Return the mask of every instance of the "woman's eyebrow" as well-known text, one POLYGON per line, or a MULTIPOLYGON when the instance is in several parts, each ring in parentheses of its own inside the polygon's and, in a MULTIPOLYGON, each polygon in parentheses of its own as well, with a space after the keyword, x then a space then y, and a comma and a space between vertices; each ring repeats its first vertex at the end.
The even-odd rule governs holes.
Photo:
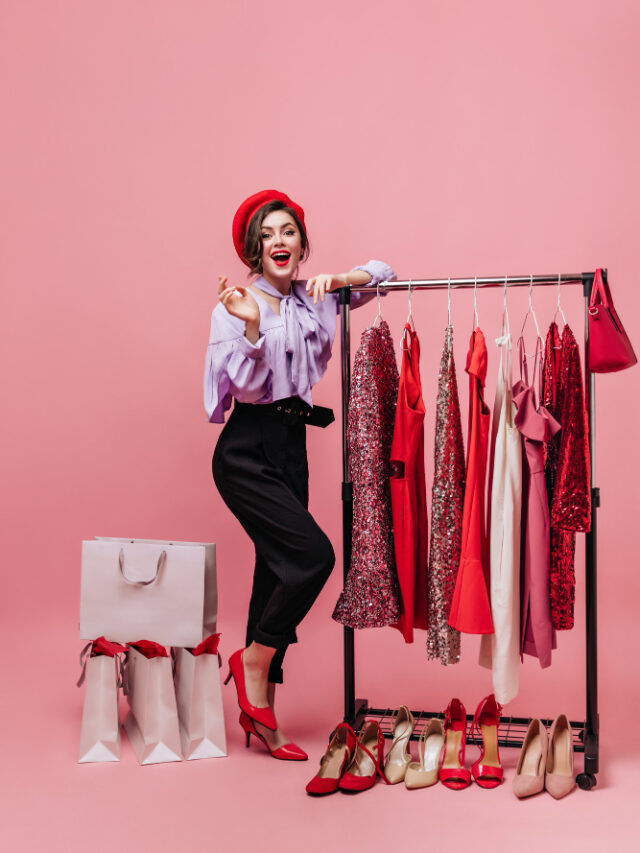
MULTIPOLYGON (((280 227, 287 227, 291 226, 295 227, 294 223, 290 222, 286 222, 280 227)), ((264 226, 263 224, 262 228, 265 229, 269 230, 273 230, 274 229, 270 226, 264 226)))

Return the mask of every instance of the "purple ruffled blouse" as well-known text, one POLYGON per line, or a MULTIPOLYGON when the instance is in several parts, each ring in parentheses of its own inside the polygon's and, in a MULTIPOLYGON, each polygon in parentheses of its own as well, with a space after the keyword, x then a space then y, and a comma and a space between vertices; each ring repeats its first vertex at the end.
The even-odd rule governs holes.
MULTIPOLYGON (((245 337, 245 322, 229 314, 221 302, 213 309, 204 372, 204 404, 209 422, 223 423, 225 414, 234 398, 243 403, 266 403, 296 395, 312 406, 311 388, 322 378, 331 355, 339 304, 337 292, 326 293, 324 302, 313 303, 312 295, 306 294, 306 280, 293 280, 290 293, 284 296, 261 276, 251 282, 256 288, 280 299, 280 315, 276 314, 260 295, 252 292, 260 308, 259 339, 254 345, 245 337)), ((397 279, 394 271, 382 261, 370 260, 367 264, 351 269, 365 271, 373 278, 368 286, 374 288, 378 283, 397 279)), ((351 308, 361 305, 373 298, 375 294, 351 293, 351 308)))

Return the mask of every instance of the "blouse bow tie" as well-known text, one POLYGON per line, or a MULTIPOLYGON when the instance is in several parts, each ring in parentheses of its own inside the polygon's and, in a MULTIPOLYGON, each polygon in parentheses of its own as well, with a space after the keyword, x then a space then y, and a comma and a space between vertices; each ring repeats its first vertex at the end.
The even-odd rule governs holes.
POLYGON ((253 282, 256 287, 280 300, 280 314, 284 328, 285 346, 286 352, 292 356, 291 363, 292 379, 295 386, 307 390, 310 386, 308 363, 306 348, 306 341, 316 334, 321 334, 322 330, 314 316, 311 307, 303 300, 297 297, 292 290, 285 296, 263 278, 259 278, 253 282))

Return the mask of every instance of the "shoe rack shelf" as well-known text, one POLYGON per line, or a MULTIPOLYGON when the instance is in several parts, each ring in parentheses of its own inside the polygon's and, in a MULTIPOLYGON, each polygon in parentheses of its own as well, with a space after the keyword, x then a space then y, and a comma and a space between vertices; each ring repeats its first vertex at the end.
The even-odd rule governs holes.
MULTIPOLYGON (((531 720, 524 717, 501 716, 498 734, 498 742, 501 747, 521 748, 528 726, 531 720)), ((365 700, 356 700, 356 714, 353 727, 356 732, 360 731, 366 719, 376 718, 386 739, 392 739, 393 715, 396 711, 390 708, 385 709, 368 707, 365 700)), ((416 724, 410 740, 418 740, 423 729, 431 718, 437 718, 443 721, 445 716, 443 712, 412 711, 416 724)), ((584 752, 584 722, 578 721, 570 721, 572 731, 573 747, 575 752, 584 752)), ((467 714, 467 732, 466 743, 474 742, 472 731, 473 714, 467 714)), ((551 727, 553 720, 549 719, 540 720, 547 728, 551 727)))
MULTIPOLYGON (((588 368, 588 306, 595 272, 564 274, 457 279, 439 279, 386 282, 379 285, 379 292, 427 290, 495 287, 536 286, 581 285, 585 303, 584 344, 585 398, 589 427, 589 441, 591 472, 591 531, 586 534, 585 563, 586 638, 585 721, 571 721, 574 750, 584 754, 584 766, 576 781, 581 789, 594 788, 599 767, 599 735, 597 689, 597 510, 600 504, 599 489, 594 486, 595 472, 595 378, 588 368)), ((342 421, 343 480, 342 485, 343 525, 343 563, 345 580, 350 567, 353 514, 353 489, 349 480, 346 436, 351 374, 350 341, 350 292, 367 291, 367 286, 356 286, 339 290, 341 338, 342 421)), ((354 629, 343 627, 344 683, 344 719, 358 732, 367 718, 377 719, 386 738, 391 738, 391 709, 370 706, 368 699, 355 699, 355 662, 354 629)), ((502 716, 500 720, 499 746, 521 748, 531 718, 502 716)), ((411 739, 417 739, 429 718, 445 718, 442 712, 413 710, 416 726, 411 739)), ((471 729, 472 715, 467 715, 467 743, 473 740, 471 729)), ((553 720, 542 720, 548 728, 553 720)), ((606 282, 607 271, 603 269, 603 277, 606 282)))

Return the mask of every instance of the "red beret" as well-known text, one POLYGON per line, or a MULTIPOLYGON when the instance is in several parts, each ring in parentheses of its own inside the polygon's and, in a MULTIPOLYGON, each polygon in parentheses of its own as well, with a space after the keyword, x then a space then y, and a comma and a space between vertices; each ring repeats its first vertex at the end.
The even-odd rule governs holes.
POLYGON ((261 191, 247 198, 240 206, 236 212, 233 220, 232 231, 233 241, 237 254, 244 263, 250 266, 244 257, 244 243, 247 227, 254 214, 263 206, 269 202, 275 200, 282 201, 295 212, 303 227, 305 227, 303 209, 290 199, 287 195, 276 190, 271 189, 261 191))

